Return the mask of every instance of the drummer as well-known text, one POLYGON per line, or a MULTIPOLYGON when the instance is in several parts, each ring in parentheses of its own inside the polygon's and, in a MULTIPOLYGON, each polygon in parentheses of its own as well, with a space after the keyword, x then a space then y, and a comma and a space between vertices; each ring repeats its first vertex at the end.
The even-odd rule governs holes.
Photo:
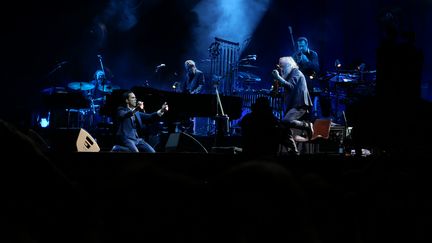
POLYGON ((89 82, 95 87, 91 90, 89 90, 89 94, 88 92, 89 97, 93 102, 96 107, 103 105, 107 94, 111 93, 113 89, 115 89, 110 80, 107 79, 104 71, 100 70, 97 70, 94 74, 94 79, 89 82))
MULTIPOLYGON (((98 115, 100 107, 105 103, 107 93, 108 94, 110 94, 115 87, 112 85, 111 81, 107 80, 105 73, 103 70, 98 70, 94 73, 93 77, 94 79, 90 81, 90 84, 94 85, 94 88, 88 91, 88 97, 91 103, 91 107, 94 114, 98 115)), ((95 122, 103 122, 99 119, 95 120, 100 120, 95 122)))

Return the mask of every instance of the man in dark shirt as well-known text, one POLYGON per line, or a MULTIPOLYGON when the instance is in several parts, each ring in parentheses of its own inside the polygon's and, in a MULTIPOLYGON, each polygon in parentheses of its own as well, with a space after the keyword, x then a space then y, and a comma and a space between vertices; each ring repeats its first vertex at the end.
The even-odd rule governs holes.
POLYGON ((308 81, 311 81, 310 77, 315 77, 319 72, 319 60, 317 52, 309 48, 308 41, 306 37, 299 37, 297 40, 297 44, 298 48, 297 52, 293 55, 293 57, 299 67, 299 69, 305 76, 308 82, 308 86, 309 90, 312 91, 314 87, 310 86, 313 85, 308 81))
POLYGON ((204 73, 198 69, 197 68, 195 62, 192 60, 185 60, 186 77, 181 87, 182 92, 192 94, 198 94, 202 92, 203 91, 204 81, 205 83, 204 73))
POLYGON ((299 37, 297 40, 297 51, 292 55, 295 61, 299 67, 299 69, 304 75, 306 79, 307 85, 314 105, 313 116, 317 117, 320 116, 329 116, 330 111, 330 102, 326 99, 320 96, 325 89, 327 84, 321 83, 318 78, 320 70, 319 59, 317 52, 309 48, 308 39, 305 37, 299 37), (326 113, 324 114, 318 114, 320 113, 326 113))
MULTIPOLYGON (((204 89, 205 77, 204 73, 196 67, 196 63, 192 60, 189 59, 184 62, 186 73, 186 77, 182 83, 181 88, 181 92, 189 94, 200 94, 204 93, 204 89)), ((206 118, 194 117, 192 118, 185 118, 183 122, 184 126, 188 132, 195 134, 201 133, 207 135, 208 119, 206 118)))

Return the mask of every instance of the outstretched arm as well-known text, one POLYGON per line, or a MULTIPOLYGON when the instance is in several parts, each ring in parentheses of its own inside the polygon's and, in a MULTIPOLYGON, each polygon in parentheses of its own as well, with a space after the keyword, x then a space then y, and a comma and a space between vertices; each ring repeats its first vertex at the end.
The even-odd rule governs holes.
POLYGON ((162 115, 169 110, 169 108, 167 102, 164 102, 164 103, 161 108, 161 109, 158 110, 157 113, 159 116, 163 116, 162 115))
POLYGON ((117 116, 120 120, 124 120, 123 119, 132 117, 132 116, 134 113, 134 111, 124 107, 119 107, 117 110, 117 116))

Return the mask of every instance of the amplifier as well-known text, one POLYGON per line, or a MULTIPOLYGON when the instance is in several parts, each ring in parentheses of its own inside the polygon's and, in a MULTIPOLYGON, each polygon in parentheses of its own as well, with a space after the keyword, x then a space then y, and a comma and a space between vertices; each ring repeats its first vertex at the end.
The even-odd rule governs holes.
POLYGON ((298 149, 302 149, 304 153, 313 154, 319 153, 332 154, 337 154, 341 153, 340 149, 342 148, 345 138, 346 131, 345 126, 332 126, 331 128, 330 126, 329 138, 327 139, 320 140, 319 143, 313 143, 308 145, 310 146, 305 146, 305 148, 300 148, 298 149))
POLYGON ((337 125, 338 126, 334 126, 330 127, 329 140, 338 143, 343 143, 346 136, 346 128, 345 126, 341 126, 337 125))

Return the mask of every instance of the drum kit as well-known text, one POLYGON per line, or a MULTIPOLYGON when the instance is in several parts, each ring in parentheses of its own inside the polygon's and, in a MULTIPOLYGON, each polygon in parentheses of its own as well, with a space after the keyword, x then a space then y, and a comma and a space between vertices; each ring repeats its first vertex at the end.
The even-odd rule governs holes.
MULTIPOLYGON (((72 82, 67 85, 70 89, 78 91, 84 91, 93 90, 95 87, 95 85, 91 83, 85 82, 72 82)), ((116 90, 120 88, 120 87, 116 85, 106 84, 104 85, 99 85, 98 88, 99 91, 107 93, 112 93, 113 90, 116 90)))
POLYGON ((317 79, 327 87, 318 95, 331 101, 331 109, 336 122, 344 123, 344 119, 342 115, 347 106, 353 104, 363 97, 371 96, 375 93, 376 70, 368 71, 354 69, 356 70, 339 70, 336 72, 328 72, 317 79))
POLYGON ((362 87, 374 85, 375 81, 375 75, 376 71, 369 71, 347 70, 336 72, 327 72, 324 76, 319 79, 322 81, 328 81, 329 90, 336 92, 338 91, 346 93, 353 93, 358 87, 362 87))
POLYGON ((95 86, 93 84, 85 82, 72 82, 68 84, 68 88, 72 89, 73 90, 80 90, 84 91, 93 89, 95 86))
POLYGON ((57 86, 44 88, 41 90, 43 103, 47 109, 51 111, 50 126, 57 128, 69 128, 88 127, 92 125, 93 116, 99 108, 99 107, 105 100, 105 96, 120 88, 119 86, 110 84, 100 85, 96 88, 95 85, 89 82, 83 82, 79 81, 77 82, 69 82, 66 87, 57 86), (96 89, 103 96, 96 98, 89 94, 94 94, 96 89))
POLYGON ((251 86, 256 84, 260 83, 262 79, 257 75, 254 72, 254 70, 258 69, 258 67, 254 65, 248 64, 241 64, 238 66, 240 71, 238 71, 237 75, 238 79, 242 85, 243 86, 247 89, 245 90, 250 90, 251 86))

